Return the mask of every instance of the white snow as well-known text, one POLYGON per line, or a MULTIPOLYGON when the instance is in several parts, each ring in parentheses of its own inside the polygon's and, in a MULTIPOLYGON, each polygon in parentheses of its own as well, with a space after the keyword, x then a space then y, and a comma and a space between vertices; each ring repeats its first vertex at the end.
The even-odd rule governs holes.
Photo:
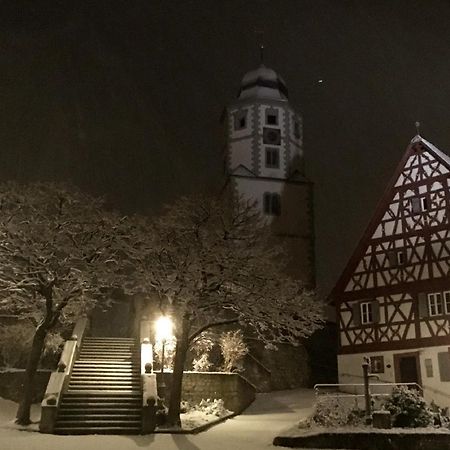
MULTIPOLYGON (((0 398, 0 450, 51 450, 55 449, 72 450, 96 450, 100 449, 117 450, 137 449, 141 447, 147 447, 151 450, 261 450, 267 448, 280 448, 271 446, 274 437, 295 425, 301 418, 305 417, 311 413, 314 400, 314 391, 305 389, 299 389, 288 391, 280 391, 267 394, 258 394, 254 403, 241 415, 228 420, 206 431, 196 435, 176 434, 156 434, 144 436, 105 436, 101 435, 87 436, 57 436, 17 430, 13 423, 16 407, 15 403, 0 398)), ((33 410, 33 421, 38 416, 38 404, 33 410)))

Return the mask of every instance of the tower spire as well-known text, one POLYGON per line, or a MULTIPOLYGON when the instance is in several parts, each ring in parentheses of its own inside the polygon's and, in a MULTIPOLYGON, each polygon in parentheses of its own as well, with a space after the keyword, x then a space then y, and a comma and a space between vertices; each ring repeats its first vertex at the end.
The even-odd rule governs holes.
POLYGON ((419 137, 420 135, 420 129, 421 123, 418 121, 415 122, 416 132, 419 137))

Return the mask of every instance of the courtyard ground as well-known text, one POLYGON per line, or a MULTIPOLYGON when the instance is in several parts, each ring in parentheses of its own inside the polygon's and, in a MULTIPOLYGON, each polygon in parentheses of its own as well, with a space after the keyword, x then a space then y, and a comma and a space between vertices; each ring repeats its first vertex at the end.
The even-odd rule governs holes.
MULTIPOLYGON (((310 414, 314 401, 314 391, 306 389, 279 391, 266 394, 258 394, 254 403, 241 415, 231 419, 197 435, 173 434, 157 434, 145 436, 105 436, 101 435, 81 436, 65 436, 45 435, 35 432, 16 430, 13 420, 17 404, 0 398, 0 450, 51 450, 55 449, 72 450, 120 450, 135 449, 143 447, 155 450, 263 450, 267 448, 281 448, 272 446, 273 439, 282 432, 292 427, 296 422, 310 414)), ((37 420, 39 415, 39 409, 36 405, 33 410, 33 420, 37 420)))

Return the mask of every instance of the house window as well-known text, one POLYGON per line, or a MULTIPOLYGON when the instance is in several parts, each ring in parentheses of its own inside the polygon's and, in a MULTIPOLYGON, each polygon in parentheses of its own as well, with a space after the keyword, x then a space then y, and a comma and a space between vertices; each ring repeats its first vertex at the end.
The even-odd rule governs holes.
POLYGON ((397 267, 405 264, 405 253, 406 252, 398 250, 400 251, 392 251, 388 252, 388 256, 389 264, 390 267, 397 267))
POLYGON ((362 302, 360 305, 360 310, 361 324, 368 324, 373 322, 373 314, 372 303, 370 302, 362 302))
POLYGON ((371 357, 370 358, 370 372, 373 373, 384 373, 384 357, 382 356, 373 356, 371 357))
POLYGON ((450 314, 450 291, 446 291, 443 293, 444 297, 445 310, 446 314, 450 314))
POLYGON ((241 130, 246 128, 247 126, 247 110, 242 110, 244 111, 238 111, 238 112, 234 114, 234 130, 241 130))
POLYGON ((427 211, 429 207, 428 201, 428 197, 413 197, 411 200, 411 209, 413 214, 418 214, 424 211, 427 211))
POLYGON ((268 192, 264 193, 263 202, 264 213, 268 215, 280 216, 281 212, 281 204, 280 195, 276 193, 266 193, 268 192))
POLYGON ((433 377, 433 370, 432 359, 428 358, 427 357, 424 361, 426 374, 427 378, 429 378, 433 377))
POLYGON ((436 293, 432 293, 428 294, 428 312, 430 317, 432 316, 436 316, 444 314, 443 313, 443 309, 442 294, 438 292, 436 293))
POLYGON ((266 153, 265 166, 268 168, 279 168, 279 149, 275 148, 266 148, 266 153))
POLYGON ((421 205, 421 210, 424 211, 428 210, 428 199, 427 197, 423 197, 420 199, 421 205))

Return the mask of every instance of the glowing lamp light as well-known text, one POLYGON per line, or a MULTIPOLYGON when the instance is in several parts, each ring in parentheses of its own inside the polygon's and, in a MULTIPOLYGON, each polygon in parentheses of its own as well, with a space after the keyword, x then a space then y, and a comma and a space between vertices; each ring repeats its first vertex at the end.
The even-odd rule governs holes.
POLYGON ((155 336, 157 341, 164 342, 172 338, 173 334, 173 323, 171 319, 167 316, 161 316, 156 322, 156 336, 155 336))
POLYGON ((161 316, 156 322, 156 333, 155 337, 156 341, 162 342, 161 363, 161 375, 164 371, 164 361, 165 345, 166 341, 172 338, 173 332, 173 322, 169 317, 165 316, 161 316))

